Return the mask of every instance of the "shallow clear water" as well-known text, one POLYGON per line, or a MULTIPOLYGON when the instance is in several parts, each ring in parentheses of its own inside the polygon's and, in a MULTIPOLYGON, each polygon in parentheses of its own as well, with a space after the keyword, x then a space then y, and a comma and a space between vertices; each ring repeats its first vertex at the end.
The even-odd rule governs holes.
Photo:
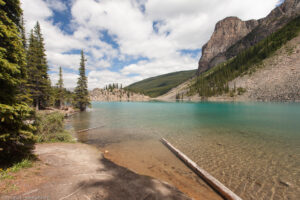
POLYGON ((104 125, 99 129, 82 133, 78 135, 80 141, 101 146, 132 140, 157 140, 164 136, 173 144, 224 184, 244 199, 298 199, 300 195, 300 110, 300 104, 266 103, 176 103, 154 102, 137 103, 127 102, 112 102, 106 103, 94 102, 90 111, 74 115, 68 125, 77 130, 104 125))

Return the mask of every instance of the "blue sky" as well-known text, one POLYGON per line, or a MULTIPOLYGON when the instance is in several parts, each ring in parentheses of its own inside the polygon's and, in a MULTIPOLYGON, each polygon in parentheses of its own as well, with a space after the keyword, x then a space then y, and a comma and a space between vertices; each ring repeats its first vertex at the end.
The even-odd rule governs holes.
POLYGON ((244 20, 261 18, 265 16, 280 2, 275 0, 167 0, 47 0, 21 0, 25 18, 27 33, 32 29, 36 21, 40 22, 45 41, 46 50, 52 84, 57 82, 59 65, 63 68, 64 81, 67 88, 74 88, 76 84, 80 58, 79 53, 82 48, 87 56, 87 72, 89 89, 100 87, 110 83, 121 83, 125 85, 153 76, 176 71, 196 69, 198 61, 201 55, 201 48, 211 36, 216 22, 227 16, 236 16, 244 20))

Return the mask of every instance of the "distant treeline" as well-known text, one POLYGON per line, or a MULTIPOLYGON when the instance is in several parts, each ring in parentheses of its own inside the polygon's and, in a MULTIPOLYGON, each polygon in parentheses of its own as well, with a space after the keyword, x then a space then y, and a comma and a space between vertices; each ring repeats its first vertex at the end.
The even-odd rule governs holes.
POLYGON ((111 83, 113 84, 109 84, 104 87, 105 90, 107 90, 111 91, 115 89, 123 89, 123 88, 122 84, 116 83, 111 83))
MULTIPOLYGON (((258 65, 262 64, 263 60, 271 56, 274 52, 280 48, 290 40, 297 36, 300 31, 300 17, 297 17, 289 22, 289 23, 279 30, 270 35, 266 38, 255 45, 244 51, 240 53, 235 57, 229 60, 214 67, 206 72, 203 73, 198 76, 196 82, 190 86, 190 89, 188 95, 192 95, 196 93, 203 97, 208 97, 216 95, 221 95, 225 93, 232 92, 229 88, 229 82, 242 75, 248 72, 252 68, 258 65)), ((232 89, 236 91, 236 88, 232 89)), ((239 90, 243 90, 240 87, 239 90)))

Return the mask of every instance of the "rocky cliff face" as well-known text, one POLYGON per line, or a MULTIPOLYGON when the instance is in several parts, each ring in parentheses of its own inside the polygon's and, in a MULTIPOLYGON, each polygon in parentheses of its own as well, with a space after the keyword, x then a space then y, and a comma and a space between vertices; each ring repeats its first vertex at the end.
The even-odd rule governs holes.
POLYGON ((149 101, 150 99, 150 97, 144 95, 131 92, 127 91, 123 89, 116 89, 116 88, 111 90, 109 89, 102 89, 96 88, 90 92, 90 99, 93 101, 101 101, 105 102, 118 101, 149 101))
POLYGON ((255 20, 243 21, 235 17, 229 17, 222 20, 216 24, 215 30, 209 41, 202 47, 202 56, 199 62, 198 67, 198 74, 199 74, 213 67, 218 64, 227 60, 237 55, 241 51, 252 46, 260 41, 272 33, 276 31, 282 27, 292 19, 300 14, 300 0, 286 0, 281 6, 277 7, 266 17, 259 20, 255 20))
POLYGON ((217 63, 227 58, 222 58, 222 54, 218 59, 216 56, 221 53, 224 53, 228 48, 234 44, 239 40, 244 37, 254 29, 258 24, 257 20, 243 21, 236 17, 227 17, 216 24, 214 32, 210 39, 202 48, 202 56, 199 62, 199 72, 203 72, 212 67, 217 63))

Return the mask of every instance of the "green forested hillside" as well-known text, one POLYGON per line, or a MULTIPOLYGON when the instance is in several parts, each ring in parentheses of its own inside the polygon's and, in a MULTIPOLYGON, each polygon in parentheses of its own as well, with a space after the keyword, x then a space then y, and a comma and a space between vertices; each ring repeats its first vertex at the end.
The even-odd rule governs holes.
POLYGON ((156 97, 166 93, 167 92, 171 89, 175 87, 176 87, 190 78, 195 75, 196 71, 197 70, 191 70, 187 71, 181 71, 162 75, 146 79, 135 83, 125 88, 131 91, 145 94, 146 95, 152 97, 156 97))
POLYGON ((270 35, 265 39, 253 46, 246 50, 241 52, 235 57, 231 59, 226 62, 220 64, 206 72, 201 74, 193 85, 191 85, 189 95, 192 95, 196 93, 203 97, 208 97, 221 94, 230 92, 229 89, 228 83, 234 79, 248 72, 252 68, 256 66, 261 64, 263 60, 269 57, 277 50, 283 46, 284 44, 298 35, 300 31, 300 16, 291 21, 286 25, 282 28, 276 32, 270 35))

